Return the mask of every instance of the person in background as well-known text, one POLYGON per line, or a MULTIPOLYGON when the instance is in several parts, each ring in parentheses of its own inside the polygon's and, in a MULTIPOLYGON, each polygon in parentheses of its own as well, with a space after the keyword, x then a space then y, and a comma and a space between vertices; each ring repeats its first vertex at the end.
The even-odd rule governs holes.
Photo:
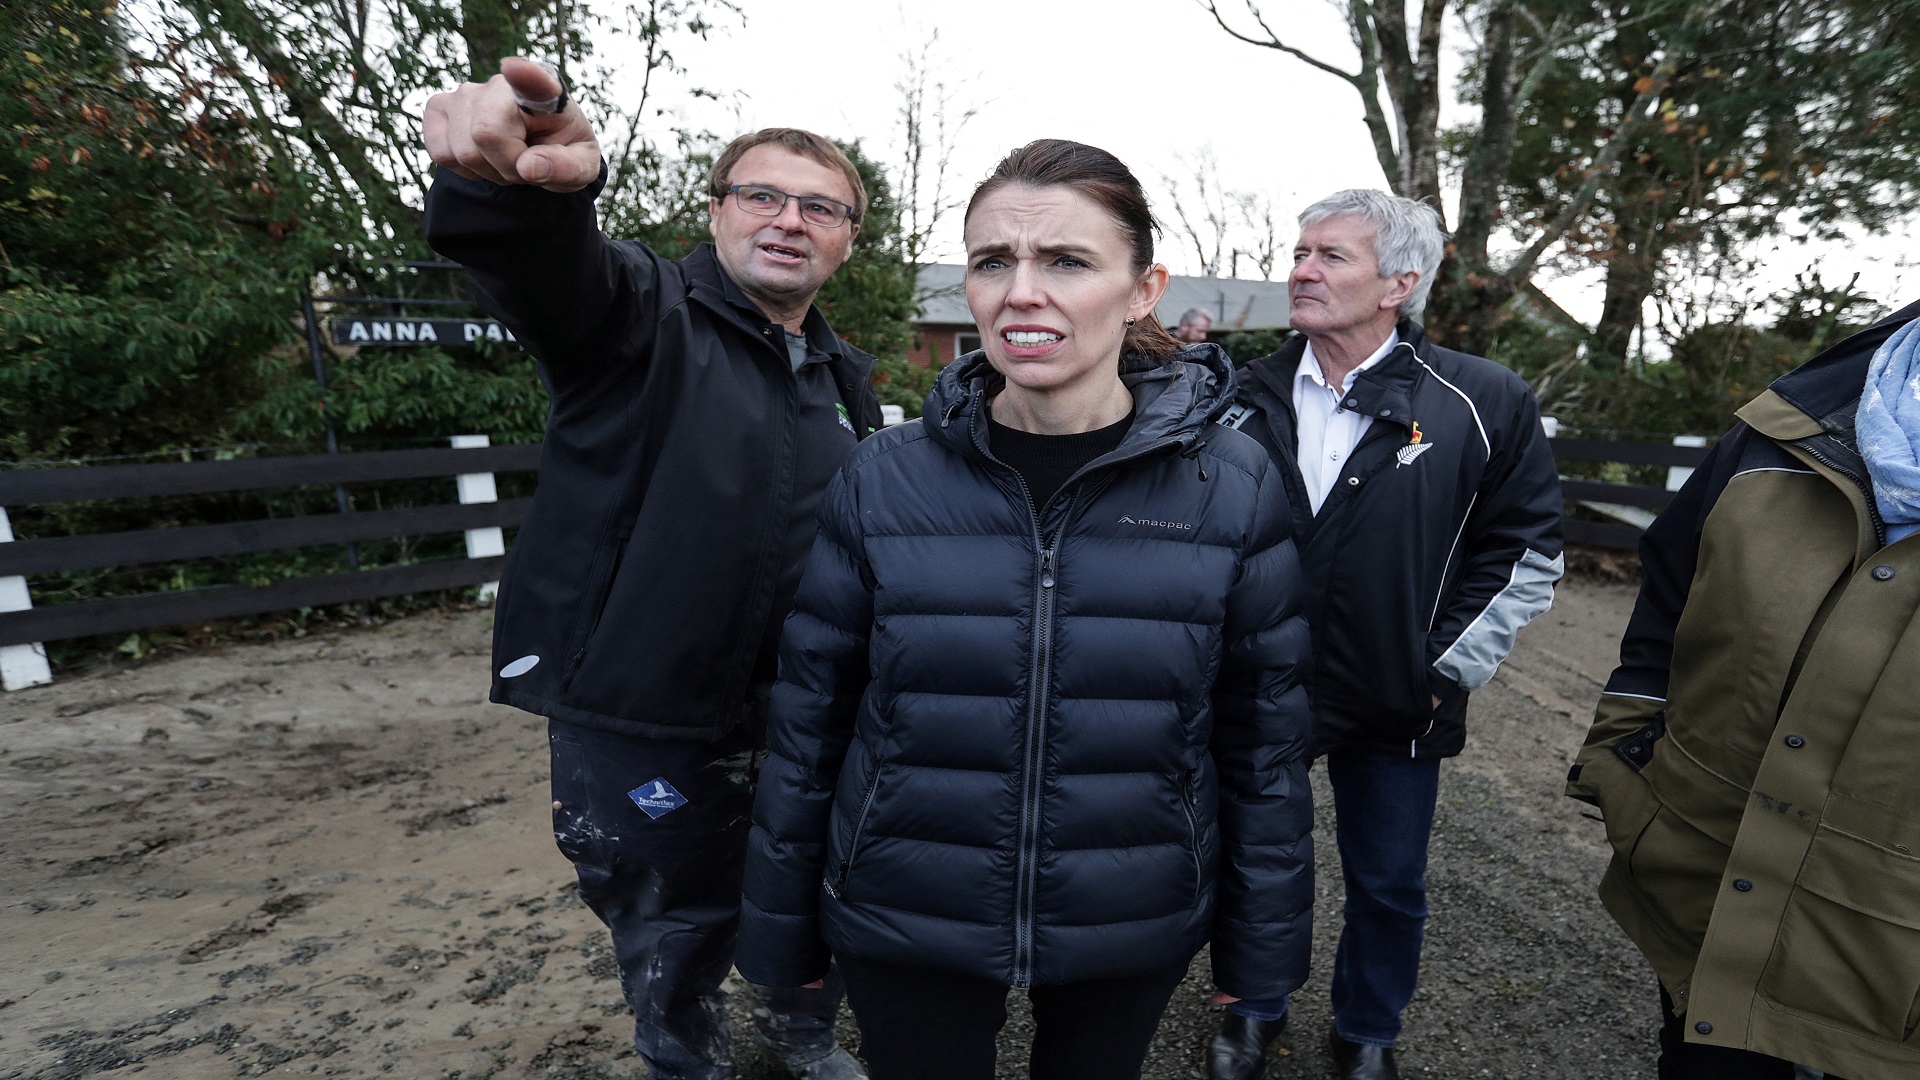
MULTIPOLYGON (((492 699, 549 717, 555 840, 576 868, 581 896, 611 930, 624 995, 636 1014, 635 1044, 655 1080, 721 1080, 733 1076, 732 1037, 720 985, 731 967, 752 789, 781 626, 814 536, 819 495, 848 452, 882 421, 868 378, 873 359, 836 336, 812 301, 822 285, 847 259, 867 205, 857 170, 831 141, 802 130, 771 128, 735 139, 715 161, 709 186, 712 240, 679 262, 601 234, 593 206, 607 175, 591 125, 548 68, 511 58, 494 78, 429 100, 424 135, 438 172, 427 202, 428 242, 466 267, 479 296, 537 358, 552 399, 537 496, 508 560, 496 618, 492 699)), ((795 1077, 839 1080, 864 1075, 833 1037, 838 985, 764 992, 764 1035, 795 1077)))
POLYGON ((1184 343, 1203 343, 1207 341, 1213 322, 1211 314, 1201 307, 1191 307, 1182 313, 1171 335, 1176 339, 1184 343))
MULTIPOLYGON (((1422 203, 1376 191, 1348 189, 1325 198, 1303 212, 1288 285, 1293 336, 1276 353, 1246 366, 1235 408, 1222 420, 1262 442, 1288 485, 1307 588, 1306 613, 1314 636, 1314 756, 1324 757, 1334 797, 1347 904, 1332 979, 1331 1052, 1341 1078, 1383 1080, 1399 1076, 1394 1051, 1419 972, 1427 908, 1425 872, 1442 759, 1462 752, 1468 694, 1489 681, 1526 623, 1547 609, 1562 571, 1560 485, 1533 396, 1524 380, 1492 361, 1435 346, 1416 324, 1445 246, 1437 213, 1422 203)), ((1249 1080, 1263 1069, 1268 1047, 1286 1023, 1287 1000, 1235 1001, 1209 1056, 1213 1080, 1249 1080)))
POLYGON ((839 964, 862 1035, 862 1053, 877 1080, 991 1080, 1009 987, 1029 987, 1036 1023, 1030 1073, 1046 1080, 1136 1079, 1161 1015, 1200 946, 1210 942, 1215 984, 1231 994, 1275 998, 1306 976, 1312 896, 1311 798, 1304 771, 1310 717, 1300 681, 1308 640, 1283 479, 1256 442, 1210 422, 1232 400, 1233 369, 1217 345, 1178 346, 1152 317, 1167 274, 1153 259, 1151 212, 1136 177, 1110 153, 1078 143, 1045 139, 1012 152, 974 193, 965 217, 967 300, 987 345, 944 369, 921 420, 887 430, 855 452, 828 491, 818 540, 785 634, 749 859, 738 965, 756 983, 802 986, 839 964))
POLYGON ((1605 906, 1647 958, 1660 984, 1660 1080, 1789 1080, 1815 1067, 1834 1080, 1892 1080, 1920 1075, 1920 921, 1920 622, 1920 302, 1817 355, 1750 402, 1641 540, 1641 591, 1588 736, 1570 771, 1567 794, 1600 807, 1614 855, 1599 889, 1605 906))

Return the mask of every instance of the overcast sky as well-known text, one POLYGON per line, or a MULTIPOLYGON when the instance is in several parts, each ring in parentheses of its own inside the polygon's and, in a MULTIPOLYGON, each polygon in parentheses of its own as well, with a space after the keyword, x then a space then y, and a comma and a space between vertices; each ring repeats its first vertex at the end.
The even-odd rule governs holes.
MULTIPOLYGON (((1124 159, 1147 185, 1163 219, 1169 217, 1159 175, 1183 171, 1175 156, 1210 147, 1226 187, 1263 193, 1284 221, 1281 243, 1290 245, 1292 216, 1321 195, 1349 186, 1386 186, 1362 124, 1359 97, 1347 84, 1276 52, 1236 42, 1220 31, 1196 0, 970 0, 902 6, 897 0, 741 0, 745 23, 724 24, 705 42, 682 42, 676 52, 694 84, 736 93, 724 103, 691 105, 685 118, 726 135, 767 125, 797 126, 861 140, 883 162, 895 158, 900 142, 897 83, 904 71, 901 52, 919 47, 933 29, 940 34, 938 74, 981 110, 960 138, 955 161, 956 188, 963 195, 1006 151, 1037 137, 1064 137, 1100 145, 1124 159)), ((1818 259, 1830 285, 1859 270, 1868 293, 1890 303, 1920 287, 1920 275, 1901 263, 1906 238, 1860 238, 1848 245, 1786 245, 1769 256, 1763 295, 1818 259)), ((1342 66, 1353 63, 1353 49, 1336 8, 1325 0, 1267 0, 1266 15, 1292 42, 1342 66)), ((1599 311, 1598 274, 1542 284, 1574 313, 1590 320, 1599 311)), ((1195 273, 1198 261, 1167 236, 1158 255, 1177 273, 1195 273)), ((1460 26, 1450 22, 1443 73, 1450 85, 1459 65, 1460 26)), ((957 221, 946 229, 941 256, 959 257, 957 221)))

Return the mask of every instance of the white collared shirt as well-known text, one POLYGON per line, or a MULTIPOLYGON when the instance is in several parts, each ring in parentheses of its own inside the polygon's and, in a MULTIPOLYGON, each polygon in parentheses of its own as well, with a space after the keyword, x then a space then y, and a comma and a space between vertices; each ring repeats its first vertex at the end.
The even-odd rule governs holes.
POLYGON ((1328 383, 1310 341, 1306 346, 1293 382, 1292 402, 1297 421, 1297 459, 1314 514, 1318 514, 1352 453, 1372 422, 1372 416, 1342 408, 1341 404, 1359 374, 1380 362, 1399 342, 1397 331, 1391 331, 1383 344, 1346 376, 1338 389, 1328 383))

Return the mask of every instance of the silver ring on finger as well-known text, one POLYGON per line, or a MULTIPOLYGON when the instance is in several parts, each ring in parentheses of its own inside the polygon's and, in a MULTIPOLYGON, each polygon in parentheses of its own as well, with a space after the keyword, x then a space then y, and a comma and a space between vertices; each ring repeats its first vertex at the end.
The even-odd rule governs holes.
MULTIPOLYGON (((560 92, 556 97, 542 100, 532 100, 515 93, 515 100, 520 110, 527 115, 556 115, 563 112, 571 99, 563 83, 560 92)), ((558 80, 558 71, 553 65, 542 62, 536 62, 553 76, 558 80)))

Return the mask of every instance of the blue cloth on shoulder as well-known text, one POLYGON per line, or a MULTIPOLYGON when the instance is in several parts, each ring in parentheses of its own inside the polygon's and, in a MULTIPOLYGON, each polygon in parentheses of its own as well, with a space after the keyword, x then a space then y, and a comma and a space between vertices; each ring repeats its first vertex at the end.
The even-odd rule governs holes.
POLYGON ((1889 541, 1900 539, 1920 526, 1920 320, 1912 321, 1894 333, 1876 352, 1871 361, 1856 420, 1859 447, 1871 479, 1878 509, 1888 527, 1889 541))

